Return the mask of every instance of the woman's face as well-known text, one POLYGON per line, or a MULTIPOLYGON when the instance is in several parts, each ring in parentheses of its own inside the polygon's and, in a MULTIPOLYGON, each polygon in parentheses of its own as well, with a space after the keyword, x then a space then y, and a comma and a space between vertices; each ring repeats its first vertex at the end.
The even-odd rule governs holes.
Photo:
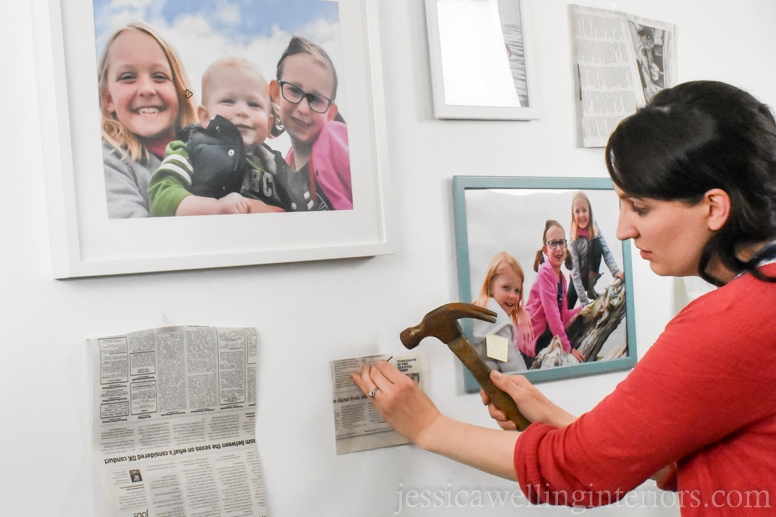
POLYGON ((567 250, 567 245, 563 228, 553 224, 545 233, 545 242, 543 250, 553 268, 557 271, 559 271, 561 266, 564 262, 567 250))
POLYGON ((679 201, 666 201, 649 198, 630 197, 615 185, 615 190, 621 201, 621 206, 617 230, 617 238, 621 240, 632 239, 642 258, 649 261, 650 267, 656 274, 663 276, 693 276, 699 274, 698 268, 703 249, 714 234, 708 227, 708 205, 702 202, 692 206, 679 201))
POLYGON ((107 88, 103 100, 105 109, 116 117, 126 129, 147 143, 175 137, 175 126, 179 112, 178 99, 169 63, 162 49, 152 36, 137 30, 126 30, 117 36, 113 41, 108 52, 107 61, 107 88))
POLYGON ((588 202, 584 198, 578 197, 574 199, 572 206, 572 213, 578 229, 585 229, 588 227, 590 220, 590 214, 588 202))
POLYGON ((504 311, 508 315, 512 314, 519 306, 521 298, 521 292, 523 280, 516 272, 509 268, 504 271, 493 278, 489 286, 491 295, 494 299, 504 311))

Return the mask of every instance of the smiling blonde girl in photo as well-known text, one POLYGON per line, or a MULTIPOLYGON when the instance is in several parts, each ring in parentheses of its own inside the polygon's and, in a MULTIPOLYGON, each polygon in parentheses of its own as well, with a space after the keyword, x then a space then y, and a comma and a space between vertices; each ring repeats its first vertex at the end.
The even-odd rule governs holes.
POLYGON ((577 192, 572 199, 571 209, 572 213, 570 233, 570 240, 568 248, 572 263, 571 272, 571 282, 568 289, 568 309, 573 308, 578 299, 582 307, 594 301, 599 296, 594 287, 601 275, 599 271, 602 258, 614 279, 624 280, 624 275, 617 263, 593 215, 593 210, 588 196, 583 192, 577 192))
POLYGON ((133 23, 116 31, 106 43, 98 69, 98 84, 102 124, 103 158, 109 218, 145 217, 149 215, 148 185, 152 174, 159 166, 167 144, 175 138, 176 131, 196 120, 196 110, 193 100, 185 98, 189 81, 175 50, 149 26, 143 23, 133 23))
POLYGON ((533 340, 530 318, 525 308, 523 293, 524 274, 522 268, 515 258, 505 252, 500 252, 491 259, 478 297, 473 304, 494 311, 498 319, 493 323, 475 319, 472 320, 473 345, 489 368, 504 372, 522 371, 527 369, 520 350, 533 340), (508 339, 508 350, 507 361, 502 361, 487 357, 486 342, 488 335, 495 335, 508 339))

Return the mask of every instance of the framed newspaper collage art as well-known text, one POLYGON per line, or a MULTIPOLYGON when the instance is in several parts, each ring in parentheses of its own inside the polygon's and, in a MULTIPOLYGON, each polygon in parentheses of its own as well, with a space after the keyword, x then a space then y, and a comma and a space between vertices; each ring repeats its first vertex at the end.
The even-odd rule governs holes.
POLYGON ((676 29, 673 24, 639 17, 621 12, 576 5, 569 5, 573 40, 573 59, 578 128, 578 144, 584 147, 604 147, 611 133, 620 121, 650 100, 658 91, 677 84, 677 66, 676 29))

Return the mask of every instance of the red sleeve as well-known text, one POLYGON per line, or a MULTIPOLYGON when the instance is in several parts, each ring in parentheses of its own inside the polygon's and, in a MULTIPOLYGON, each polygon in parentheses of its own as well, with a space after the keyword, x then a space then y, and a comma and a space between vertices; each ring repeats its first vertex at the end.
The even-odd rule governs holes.
POLYGON ((747 276, 693 302, 671 321, 664 332, 624 381, 592 410, 561 431, 546 425, 531 425, 517 440, 514 457, 516 472, 523 491, 531 501, 559 504, 596 505, 614 501, 661 469, 751 424, 771 415, 776 404, 776 368, 762 366, 776 364, 776 347, 762 344, 772 343, 776 330, 776 320, 771 313, 776 304, 776 288, 747 276))

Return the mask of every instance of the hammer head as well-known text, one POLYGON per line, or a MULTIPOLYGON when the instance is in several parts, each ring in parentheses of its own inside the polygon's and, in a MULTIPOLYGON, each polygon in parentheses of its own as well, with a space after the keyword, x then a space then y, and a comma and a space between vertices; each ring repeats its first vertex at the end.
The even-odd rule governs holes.
POLYGON ((435 337, 447 344, 462 336, 462 332, 457 319, 466 318, 473 318, 491 322, 496 322, 496 313, 487 309, 472 304, 460 303, 449 303, 433 310, 424 316, 420 324, 406 329, 400 333, 400 339, 407 349, 413 349, 426 337, 435 337))

